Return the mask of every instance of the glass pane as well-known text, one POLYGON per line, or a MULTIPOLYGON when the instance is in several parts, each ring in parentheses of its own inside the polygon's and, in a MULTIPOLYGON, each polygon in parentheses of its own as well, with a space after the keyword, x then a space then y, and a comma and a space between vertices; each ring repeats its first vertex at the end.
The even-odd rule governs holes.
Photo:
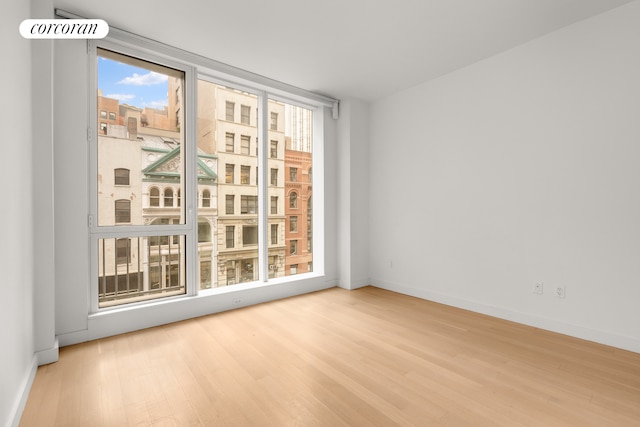
POLYGON ((206 185, 202 182, 203 173, 198 169, 199 191, 202 201, 199 207, 199 238, 198 247, 199 258, 200 290, 258 280, 258 267, 257 142, 257 96, 246 92, 204 81, 198 80, 198 138, 199 168, 203 162, 214 174, 215 178, 206 185), (204 220, 210 225, 210 232, 202 229, 204 220), (205 234, 210 235, 210 241, 200 237, 205 234), (208 197, 203 197, 206 188, 208 197))
POLYGON ((271 185, 269 186, 270 206, 269 224, 272 225, 271 232, 282 233, 277 239, 271 236, 269 241, 270 277, 304 273, 312 271, 312 178, 313 114, 311 110, 288 104, 269 100, 269 167, 277 172, 272 174, 271 185), (271 276, 272 268, 277 273, 271 276), (273 259, 275 266, 271 265, 273 259))
POLYGON ((126 238, 106 238, 98 240, 98 304, 100 308, 135 302, 150 300, 170 296, 185 294, 185 264, 184 235, 167 236, 134 237, 126 238))
POLYGON ((98 180, 98 226, 125 225, 143 225, 168 216, 178 219, 179 224, 184 224, 184 215, 179 200, 184 180, 183 139, 181 128, 183 121, 183 99, 184 73, 176 70, 102 49, 98 49, 98 180))

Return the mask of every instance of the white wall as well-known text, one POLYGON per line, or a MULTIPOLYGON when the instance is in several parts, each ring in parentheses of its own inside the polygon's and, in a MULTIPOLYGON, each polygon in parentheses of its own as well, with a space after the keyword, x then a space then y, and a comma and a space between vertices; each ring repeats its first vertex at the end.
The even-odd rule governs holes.
POLYGON ((369 182, 368 133, 369 105, 362 101, 355 99, 341 100, 339 111, 338 136, 339 141, 336 174, 338 181, 337 193, 338 197, 338 220, 337 232, 339 268, 339 286, 348 289, 355 289, 369 284, 368 234, 369 222, 369 195, 368 188, 369 182))
POLYGON ((635 2, 576 24, 436 80, 375 102, 371 107, 370 238, 371 281, 378 286, 621 347, 640 352, 640 199, 638 191, 640 168, 640 2, 635 2), (541 296, 531 293, 535 282, 544 282, 545 293, 541 296), (566 286, 566 299, 553 296, 555 286, 566 286))
MULTIPOLYGON (((34 215, 33 219, 34 249, 34 258, 37 262, 37 266, 34 270, 34 317, 35 349, 39 365, 58 361, 58 346, 55 336, 55 292, 54 219, 53 148, 53 42, 49 40, 37 40, 32 42, 32 92, 33 142, 34 146, 32 160, 34 183, 34 190, 32 194, 34 215)), ((52 0, 32 0, 31 17, 44 18, 53 18, 52 0)))
POLYGON ((30 16, 30 2, 15 2, 11 5, 5 5, 0 22, 0 37, 3 57, 10 59, 10 66, 0 67, 0 79, 3 83, 3 101, 0 105, 0 115, 3 132, 2 156, 3 160, 0 171, 3 193, 2 207, 0 211, 0 222, 4 227, 2 244, 0 248, 0 262, 2 297, 0 301, 0 341, 4 349, 0 354, 0 425, 7 426, 14 424, 19 419, 35 370, 33 319, 34 262, 33 255, 33 239, 32 166, 31 159, 33 146, 32 129, 31 76, 31 44, 18 34, 18 24, 30 16))

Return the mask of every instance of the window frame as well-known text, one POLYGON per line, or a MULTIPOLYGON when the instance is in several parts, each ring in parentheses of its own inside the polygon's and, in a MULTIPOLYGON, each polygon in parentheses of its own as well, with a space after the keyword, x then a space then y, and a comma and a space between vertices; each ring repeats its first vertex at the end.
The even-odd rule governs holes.
MULTIPOLYGON (((97 240, 105 238, 128 238, 134 236, 165 236, 180 235, 192 243, 185 244, 186 294, 125 305, 129 307, 152 305, 174 299, 181 299, 198 295, 198 264, 187 260, 198 260, 197 244, 198 212, 197 184, 197 110, 197 80, 202 79, 225 85, 230 85, 241 90, 245 88, 259 96, 257 116, 259 133, 257 178, 258 184, 258 247, 258 280, 249 285, 256 286, 292 281, 285 276, 269 280, 268 224, 270 205, 268 189, 270 179, 268 133, 271 129, 268 103, 270 99, 301 106, 313 110, 314 128, 313 167, 322 172, 324 164, 324 122, 329 107, 335 106, 335 100, 276 82, 181 50, 113 28, 110 34, 105 40, 88 40, 89 68, 91 76, 97 76, 97 47, 102 48, 182 71, 185 77, 182 107, 184 124, 180 126, 184 143, 184 177, 180 187, 180 192, 184 199, 182 210, 184 224, 97 227, 97 200, 95 196, 96 180, 97 138, 99 131, 97 107, 97 82, 89 78, 89 118, 90 138, 89 151, 91 163, 89 168, 90 180, 89 237, 93 254, 91 253, 90 314, 109 310, 113 308, 98 308, 97 287, 97 240)), ((323 173, 318 173, 318 183, 314 188, 317 204, 317 210, 313 225, 316 235, 324 236, 324 196, 323 173)), ((324 257, 318 256, 313 260, 317 267, 312 276, 324 276, 324 257)), ((315 239, 316 254, 323 254, 324 239, 315 239)), ((281 131, 276 120, 275 130, 281 131)))
MULTIPOLYGON (((136 302, 129 302, 115 306, 99 307, 98 270, 99 239, 122 238, 183 236, 186 241, 197 241, 197 213, 195 192, 183 189, 197 188, 196 165, 196 157, 188 154, 196 151, 195 131, 197 124, 195 119, 196 111, 196 97, 192 86, 196 73, 194 66, 140 47, 135 44, 109 38, 99 40, 88 40, 89 74, 95 77, 89 80, 88 110, 89 114, 89 165, 88 169, 89 195, 88 235, 90 246, 89 250, 90 256, 90 294, 89 310, 90 314, 152 304, 196 295, 197 291, 196 287, 197 267, 196 263, 185 263, 184 267, 187 280, 184 294, 136 302), (184 98, 181 109, 184 113, 185 126, 180 126, 181 138, 184 144, 183 177, 180 187, 181 193, 186 195, 185 206, 180 208, 183 223, 162 225, 146 224, 134 225, 126 222, 103 226, 98 226, 98 137, 101 133, 98 116, 97 79, 98 48, 103 49, 161 66, 177 70, 184 73, 184 98)), ((197 244, 183 244, 185 259, 196 258, 197 244)), ((155 186, 160 192, 159 208, 164 205, 163 187, 155 186)))
POLYGON ((114 186, 130 186, 130 170, 126 168, 115 168, 114 171, 114 186), (118 181, 123 179, 125 176, 121 173, 126 170, 126 179, 126 183, 119 183, 118 181), (120 171, 120 175, 119 177, 119 173, 120 171))

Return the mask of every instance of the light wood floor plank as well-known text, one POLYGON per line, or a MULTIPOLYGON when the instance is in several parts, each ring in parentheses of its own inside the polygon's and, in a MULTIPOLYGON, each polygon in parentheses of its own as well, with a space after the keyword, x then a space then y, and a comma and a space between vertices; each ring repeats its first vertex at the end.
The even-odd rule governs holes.
POLYGON ((633 353, 366 286, 354 292, 336 288, 60 349, 60 361, 38 370, 20 426, 43 426, 402 426, 640 426, 640 354, 633 353))

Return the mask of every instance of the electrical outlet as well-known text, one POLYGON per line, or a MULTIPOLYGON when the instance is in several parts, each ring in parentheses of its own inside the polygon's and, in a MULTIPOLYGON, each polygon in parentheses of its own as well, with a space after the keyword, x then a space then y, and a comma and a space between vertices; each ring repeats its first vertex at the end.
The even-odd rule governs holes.
POLYGON ((543 293, 543 283, 541 282, 537 282, 536 284, 535 282, 533 293, 535 294, 542 295, 543 293))
POLYGON ((233 303, 234 305, 238 305, 242 303, 242 298, 235 298, 237 299, 233 299, 233 303))
POLYGON ((565 287, 563 286, 557 286, 556 289, 556 297, 561 298, 565 298, 565 287))

